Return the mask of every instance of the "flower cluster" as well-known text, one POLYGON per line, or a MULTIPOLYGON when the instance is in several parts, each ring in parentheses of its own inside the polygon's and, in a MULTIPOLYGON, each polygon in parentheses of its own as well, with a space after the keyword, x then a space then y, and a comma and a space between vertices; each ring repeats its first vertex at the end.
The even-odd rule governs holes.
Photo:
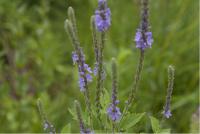
POLYGON ((142 10, 141 16, 141 20, 140 27, 137 31, 135 36, 136 48, 138 48, 142 50, 146 49, 147 48, 151 48, 153 41, 152 34, 153 33, 149 31, 149 23, 148 19, 149 13, 148 4, 148 0, 143 0, 142 3, 143 6, 141 12, 142 10))
POLYGON ((76 52, 72 52, 72 55, 73 63, 78 65, 79 75, 79 81, 80 91, 85 91, 86 79, 87 81, 88 82, 92 82, 92 75, 91 77, 92 72, 91 68, 85 63, 85 57, 83 53, 82 52, 81 50, 80 59, 79 56, 76 52))
POLYGON ((87 129, 82 118, 81 112, 81 108, 80 104, 76 99, 75 101, 75 106, 78 122, 79 120, 80 130, 80 134, 94 134, 93 130, 92 132, 88 127, 87 129))
POLYGON ((110 105, 107 109, 107 113, 109 117, 112 121, 117 121, 121 118, 121 114, 120 110, 117 106, 117 105, 119 102, 119 100, 117 100, 117 87, 118 89, 117 82, 117 68, 116 61, 113 57, 112 62, 112 95, 111 99, 112 103, 110 105))
POLYGON ((121 118, 121 114, 120 110, 116 105, 120 102, 118 100, 114 102, 116 103, 114 104, 110 104, 110 105, 107 109, 107 113, 109 117, 112 121, 117 121, 121 118))
POLYGON ((98 30, 98 31, 103 32, 105 31, 110 27, 111 23, 111 12, 109 8, 107 6, 107 1, 105 0, 99 0, 98 4, 98 8, 95 12, 95 23, 98 30))
POLYGON ((152 32, 145 32, 145 34, 142 30, 138 29, 136 33, 135 40, 136 44, 136 48, 139 48, 143 50, 146 48, 148 48, 149 47, 150 49, 153 42, 152 36, 152 32))

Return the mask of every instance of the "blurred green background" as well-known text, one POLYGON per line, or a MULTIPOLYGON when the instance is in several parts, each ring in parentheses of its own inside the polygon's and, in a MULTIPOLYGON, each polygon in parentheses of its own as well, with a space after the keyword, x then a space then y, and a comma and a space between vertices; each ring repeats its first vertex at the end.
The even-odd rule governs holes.
MULTIPOLYGON (((42 101, 47 115, 49 119, 55 126, 58 133, 67 123, 72 122, 74 127, 78 127, 78 124, 72 120, 72 116, 68 113, 68 108, 73 106, 73 101, 76 99, 83 101, 83 97, 79 90, 77 83, 77 69, 72 65, 71 54, 73 48, 67 34, 64 29, 64 22, 67 17, 67 9, 70 5, 75 9, 80 38, 86 57, 87 63, 94 67, 94 57, 90 27, 90 18, 97 6, 97 0, 0 0, 0 125, 0 132, 43 132, 40 118, 37 111, 36 102, 39 97, 42 101)), ((167 69, 168 65, 174 65, 176 70, 175 75, 175 83, 172 101, 172 118, 166 121, 164 127, 171 128, 172 132, 191 132, 192 116, 197 110, 199 106, 198 98, 199 92, 199 87, 198 83, 199 79, 198 38, 198 0, 150 0, 150 16, 151 28, 154 38, 154 43, 152 49, 147 49, 146 54, 145 61, 136 102, 132 110, 136 112, 142 112, 146 111, 147 115, 153 115, 160 119, 164 104, 166 94, 167 80, 167 69)), ((112 12, 112 25, 107 35, 107 40, 104 53, 105 62, 107 77, 105 84, 106 89, 110 92, 111 87, 110 66, 111 57, 116 57, 118 62, 119 78, 119 95, 122 107, 122 103, 126 100, 131 86, 133 82, 133 77, 138 60, 139 52, 135 47, 133 40, 135 33, 140 21, 140 13, 139 0, 108 0, 109 6, 112 12)), ((133 130, 135 132, 152 132, 150 125, 150 120, 146 119, 143 123, 137 125, 133 130)), ((93 83, 90 88, 94 99, 95 86, 93 83)))

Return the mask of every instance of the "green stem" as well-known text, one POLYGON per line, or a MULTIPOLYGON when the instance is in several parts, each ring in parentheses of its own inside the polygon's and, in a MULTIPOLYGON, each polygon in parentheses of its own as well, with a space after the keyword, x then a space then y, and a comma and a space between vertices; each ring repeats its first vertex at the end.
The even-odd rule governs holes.
POLYGON ((45 125, 45 131, 49 133, 56 134, 55 128, 54 127, 48 120, 45 113, 44 112, 42 104, 39 98, 37 101, 37 105, 39 113, 43 122, 43 128, 45 125))
POLYGON ((92 128, 93 128, 92 117, 91 105, 90 101, 89 97, 90 99, 88 88, 87 81, 86 77, 84 77, 85 83, 85 87, 84 96, 87 109, 89 117, 89 121, 90 119, 89 123, 91 127, 92 128))
POLYGON ((121 120, 123 119, 123 118, 127 113, 130 107, 131 106, 138 88, 139 82, 140 79, 143 66, 144 58, 144 50, 141 50, 140 53, 139 64, 138 64, 136 72, 133 86, 131 90, 131 92, 129 96, 128 100, 125 106, 124 111, 122 115, 121 120))
POLYGON ((112 122, 112 133, 115 134, 115 124, 116 123, 112 122))
POLYGON ((102 76, 103 72, 103 52, 105 41, 105 32, 102 32, 101 35, 101 42, 99 44, 99 57, 97 65, 98 64, 97 80, 96 91, 96 109, 98 121, 99 120, 102 124, 101 119, 100 111, 102 108, 100 101, 103 88, 103 80, 102 76))

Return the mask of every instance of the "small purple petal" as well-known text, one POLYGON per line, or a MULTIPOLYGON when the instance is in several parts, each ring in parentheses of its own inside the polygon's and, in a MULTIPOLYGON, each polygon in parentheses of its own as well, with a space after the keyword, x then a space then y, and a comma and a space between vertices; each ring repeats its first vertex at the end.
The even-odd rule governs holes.
POLYGON ((99 0, 98 3, 99 7, 100 6, 104 4, 106 4, 106 0, 99 0))
POLYGON ((72 52, 72 56, 73 64, 76 64, 78 60, 78 54, 77 56, 76 52, 72 52))
POLYGON ((79 75, 82 76, 86 73, 83 72, 79 72, 79 75))
POLYGON ((84 66, 85 70, 86 70, 90 73, 92 73, 92 71, 90 67, 86 64, 84 64, 84 66))
POLYGON ((115 103, 116 105, 119 104, 119 100, 116 100, 115 103))
POLYGON ((146 32, 147 40, 147 44, 149 44, 150 48, 153 42, 152 33, 152 32, 146 32))
POLYGON ((169 111, 171 110, 166 110, 168 111, 164 111, 163 113, 166 118, 170 118, 170 116, 172 116, 171 112, 169 111))
POLYGON ((138 42, 139 42, 142 36, 141 32, 137 31, 139 32, 136 32, 135 41, 138 42))
POLYGON ((47 130, 49 127, 48 123, 44 123, 44 130, 47 130))
POLYGON ((81 77, 80 76, 79 81, 80 91, 85 91, 85 82, 83 78, 81 77))
POLYGON ((86 74, 86 77, 88 82, 92 82, 92 76, 90 74, 86 74))

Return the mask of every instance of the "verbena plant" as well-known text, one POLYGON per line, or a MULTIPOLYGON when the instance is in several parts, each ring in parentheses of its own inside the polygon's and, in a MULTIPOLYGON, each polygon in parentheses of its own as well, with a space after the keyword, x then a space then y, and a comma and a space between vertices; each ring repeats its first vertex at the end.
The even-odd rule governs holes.
MULTIPOLYGON (((111 12, 107 4, 107 0, 98 0, 98 7, 94 14, 91 18, 91 27, 95 57, 94 70, 87 64, 86 65, 85 56, 79 40, 77 27, 76 22, 75 14, 73 8, 71 7, 68 8, 68 18, 65 22, 65 28, 68 33, 73 45, 74 49, 72 53, 72 57, 74 65, 76 65, 78 70, 79 79, 78 83, 80 88, 80 92, 83 94, 85 101, 85 112, 82 111, 79 101, 77 100, 74 101, 75 108, 69 109, 69 111, 73 117, 79 124, 80 129, 80 133, 84 134, 95 133, 100 133, 131 132, 131 128, 136 124, 143 118, 146 113, 138 113, 130 111, 137 91, 139 86, 139 82, 141 78, 141 73, 143 68, 143 64, 145 55, 145 51, 152 46, 153 42, 152 32, 150 31, 149 16, 148 4, 148 0, 142 0, 141 5, 141 20, 139 28, 136 31, 135 40, 136 47, 140 53, 140 55, 134 78, 133 84, 126 102, 124 104, 123 108, 119 108, 120 98, 117 97, 118 91, 118 71, 116 59, 112 57, 112 63, 111 67, 112 73, 112 93, 110 96, 108 92, 104 87, 104 82, 106 79, 106 75, 104 67, 104 63, 103 59, 104 55, 103 53, 106 42, 106 33, 111 25, 111 12), (91 100, 90 88, 89 83, 94 82, 96 77, 96 93, 95 100, 91 100)), ((151 116, 150 117, 153 132, 156 133, 164 132, 166 133, 170 133, 170 129, 165 129, 161 128, 163 122, 165 118, 170 118, 172 115, 170 111, 170 102, 172 94, 173 89, 174 77, 174 67, 170 65, 168 68, 168 85, 167 92, 166 101, 163 112, 163 116, 160 122, 155 117, 151 116)), ((43 110, 41 102, 38 99, 38 108, 43 121, 43 126, 45 131, 51 133, 56 133, 56 130, 52 124, 48 120, 43 110)), ((71 124, 69 123, 64 129, 63 131, 67 132, 71 132, 71 124)))

